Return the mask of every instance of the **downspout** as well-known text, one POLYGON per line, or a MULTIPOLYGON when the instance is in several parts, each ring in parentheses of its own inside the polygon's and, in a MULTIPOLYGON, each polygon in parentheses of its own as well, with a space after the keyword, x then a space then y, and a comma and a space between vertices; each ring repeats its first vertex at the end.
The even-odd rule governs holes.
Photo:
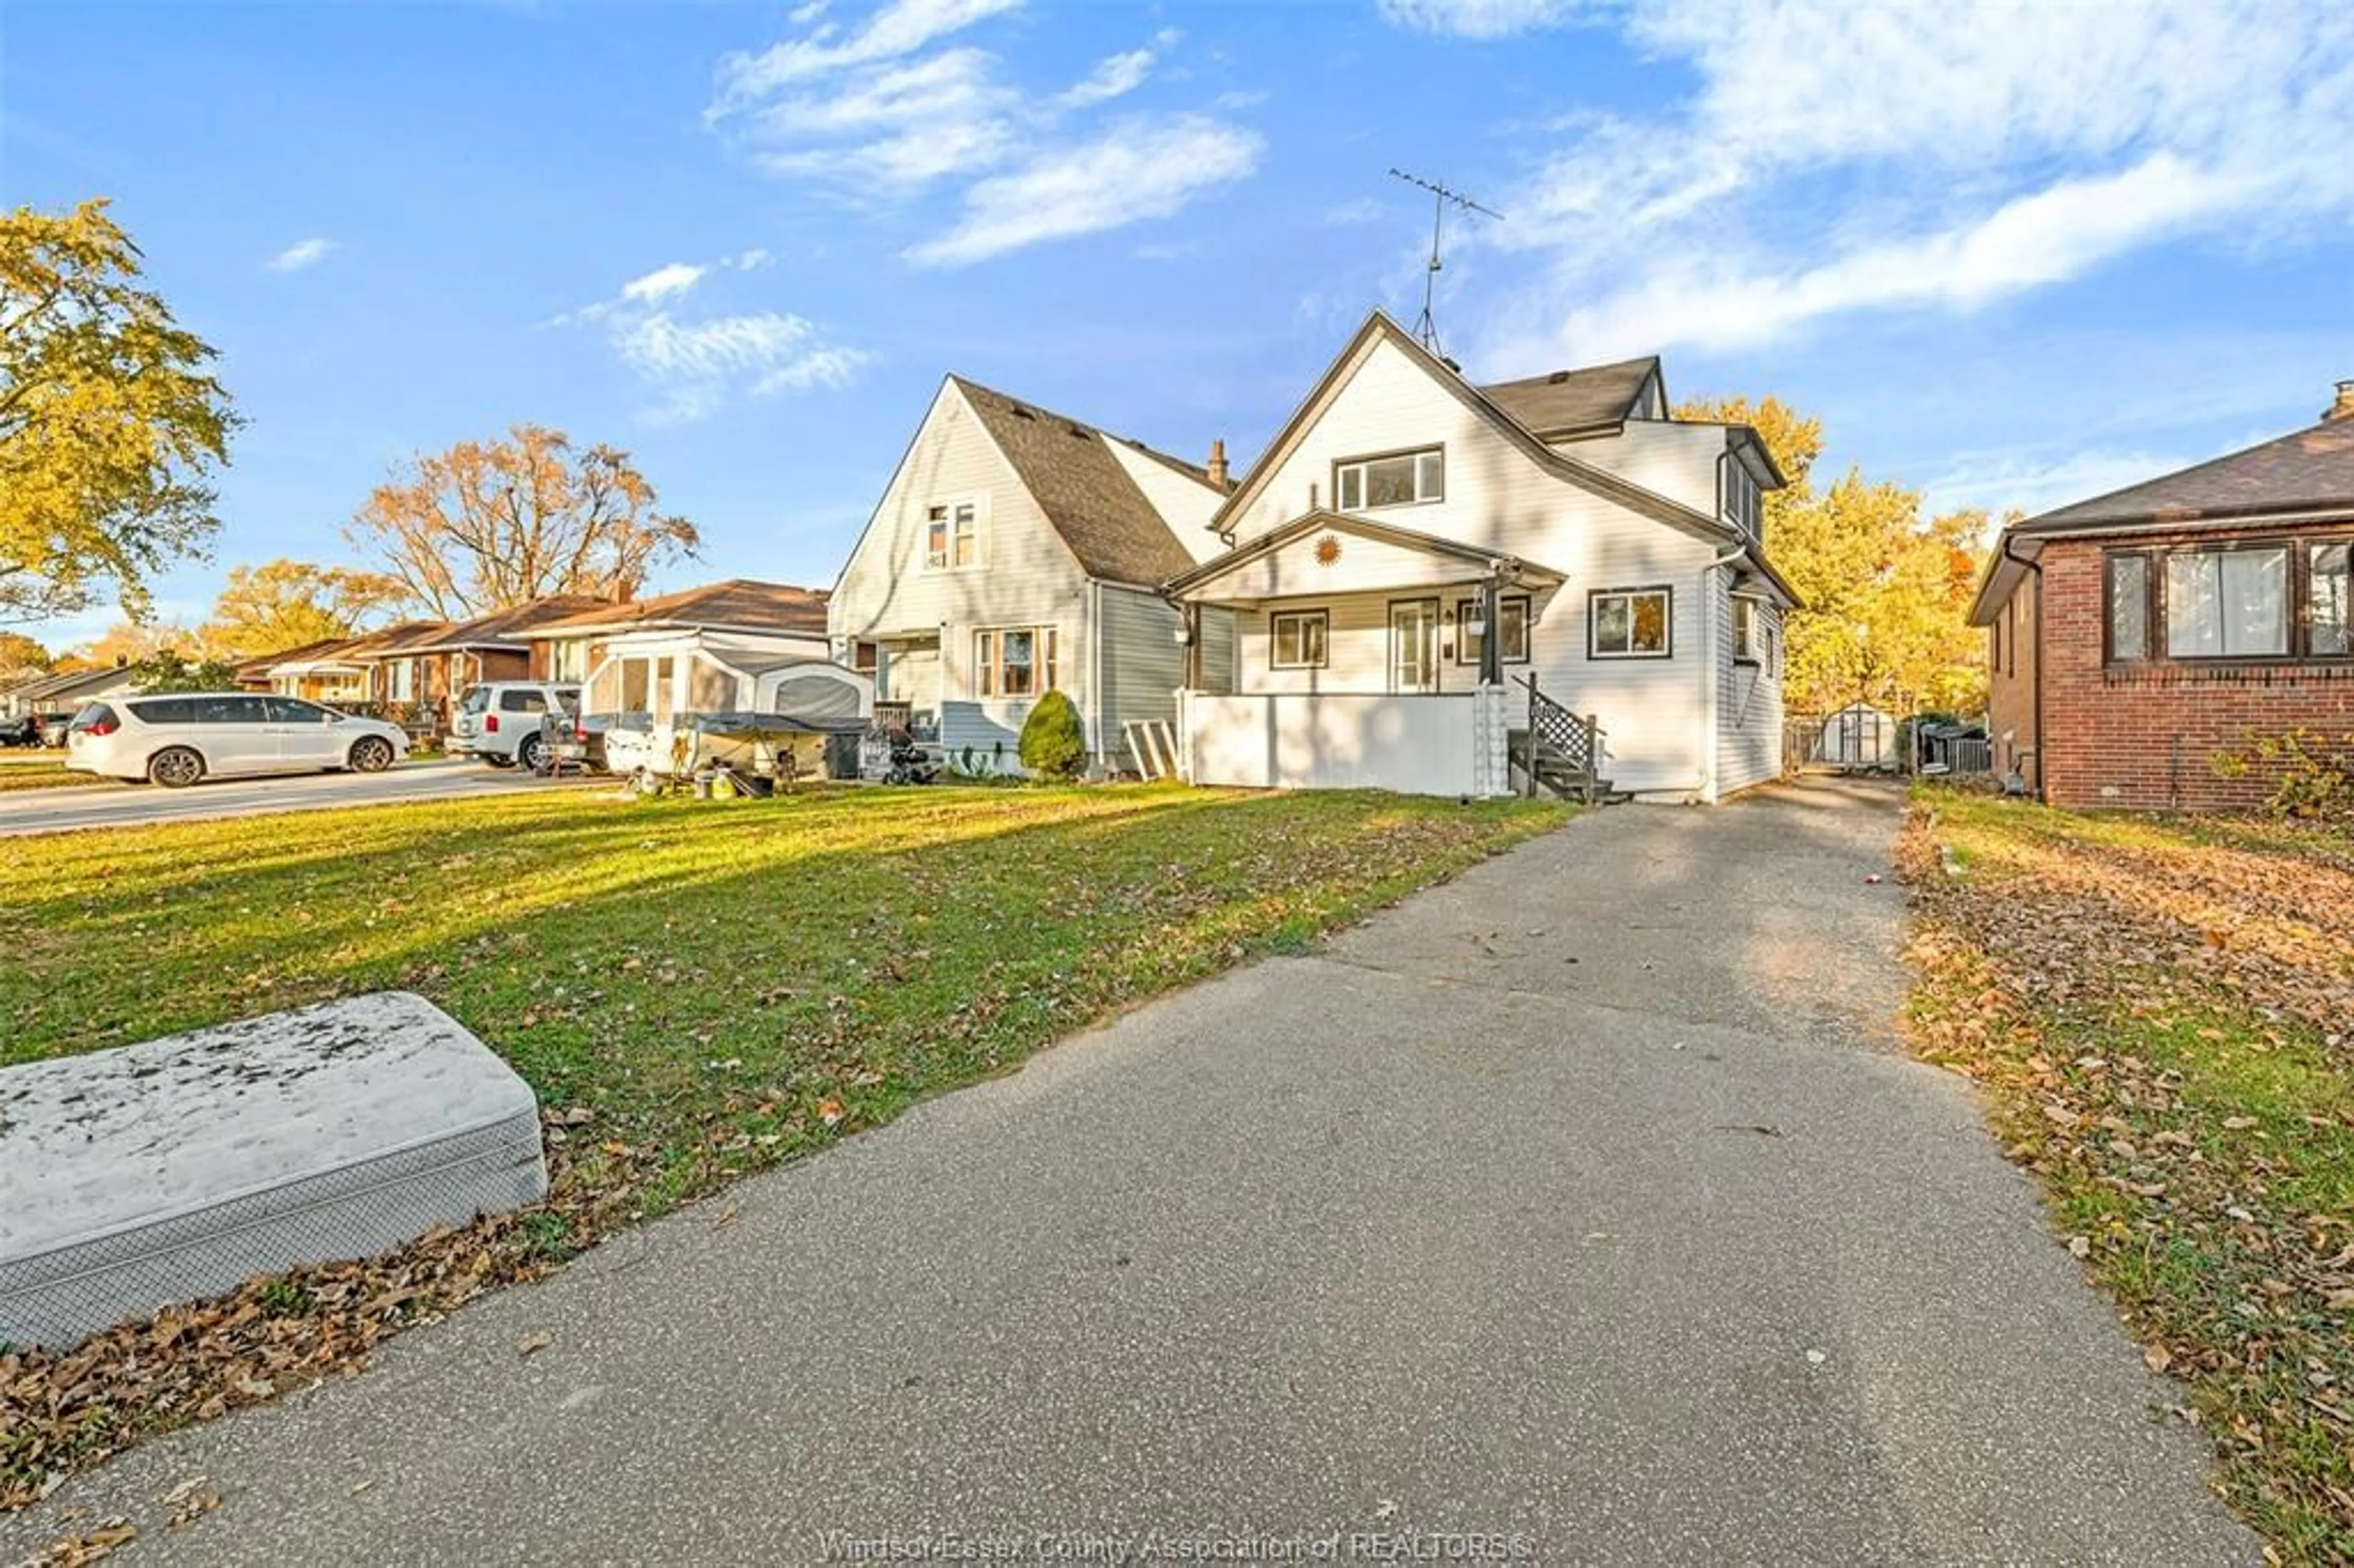
POLYGON ((2035 736, 2033 755, 2037 769, 2034 784, 2034 800, 2048 804, 2044 764, 2047 750, 2044 720, 2044 620, 2041 604, 2041 569, 2038 561, 2013 554, 2015 539, 2006 534, 1999 549, 2003 558, 2019 565, 2032 574, 2034 584, 2032 609, 2034 619, 2034 666, 2031 702, 2035 736))
POLYGON ((1102 612, 1103 584, 1089 578, 1087 605, 1089 686, 1087 726, 1090 748, 1101 763, 1108 768, 1110 762, 1103 744, 1102 720, 1104 703, 1102 647, 1104 640, 1102 612))
POLYGON ((1711 559, 1702 575, 1703 599, 1702 677, 1703 682, 1701 783, 1702 802, 1712 804, 1719 800, 1719 728, 1722 694, 1718 670, 1715 596, 1719 576, 1735 560, 1746 554, 1746 545, 1733 546, 1711 559))

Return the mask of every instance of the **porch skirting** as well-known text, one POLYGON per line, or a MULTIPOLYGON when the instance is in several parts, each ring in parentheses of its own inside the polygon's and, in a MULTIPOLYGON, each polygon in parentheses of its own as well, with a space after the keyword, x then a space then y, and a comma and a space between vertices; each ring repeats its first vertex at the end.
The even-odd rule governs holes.
POLYGON ((1483 798, 1509 794, 1508 704, 1503 687, 1484 687, 1473 692, 1422 694, 1313 693, 1310 694, 1221 694, 1180 691, 1178 732, 1184 775, 1192 783, 1263 788, 1375 788, 1406 793, 1483 798))

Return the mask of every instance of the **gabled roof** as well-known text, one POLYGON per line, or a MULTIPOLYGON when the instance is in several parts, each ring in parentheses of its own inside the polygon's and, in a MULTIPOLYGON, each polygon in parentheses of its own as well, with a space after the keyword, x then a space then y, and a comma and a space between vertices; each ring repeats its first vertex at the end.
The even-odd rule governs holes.
POLYGON ((533 638, 566 637, 660 628, 716 627, 825 635, 828 591, 750 579, 730 579, 645 599, 603 605, 541 623, 531 629, 533 638))
POLYGON ((1105 443, 1115 442, 1148 456, 1215 493, 1204 471, 1150 448, 951 375, 948 379, 960 390, 983 427, 1090 578, 1149 587, 1189 569, 1194 563, 1167 521, 1105 443))
POLYGON ((612 608, 610 600, 593 595, 573 594, 547 596, 466 621, 449 625, 438 635, 423 641, 405 640, 397 652, 403 654, 484 648, 527 649, 531 632, 541 626, 595 609, 612 608))
POLYGON ((355 640, 343 638, 329 638, 233 661, 228 668, 239 676, 265 674, 277 664, 299 662, 323 654, 355 640))
POLYGON ((1535 434, 1547 438, 1617 428, 1631 418, 1645 387, 1660 375, 1660 360, 1655 355, 1603 366, 1553 371, 1547 375, 1479 387, 1479 392, 1535 434))
POLYGON ((2268 520, 2327 513, 2354 514, 2354 418, 2331 418, 2251 447, 2012 524, 2005 529, 1988 564, 1970 617, 1974 624, 1986 624, 2007 599, 2045 539, 2158 528, 2192 532, 2245 526, 2268 520))
POLYGON ((1456 559, 1514 581, 1556 584, 1565 580, 1565 575, 1553 568, 1461 541, 1353 514, 1320 507, 1270 529, 1236 548, 1193 567, 1163 584, 1163 591, 1176 597, 1270 555, 1307 535, 1330 530, 1347 532, 1426 554, 1456 559))
POLYGON ((112 665, 55 673, 12 689, 8 694, 17 702, 44 702, 70 697, 83 692, 101 689, 113 682, 128 678, 130 672, 125 665, 112 665))
POLYGON ((1600 467, 1558 450, 1419 343, 1384 311, 1376 308, 1337 356, 1211 522, 1211 526, 1223 535, 1296 445, 1327 397, 1336 390, 1345 372, 1371 341, 1379 337, 1394 346, 1533 462, 1552 473, 1638 513, 1709 540, 1728 544, 1744 542, 1737 530, 1731 524, 1600 467))

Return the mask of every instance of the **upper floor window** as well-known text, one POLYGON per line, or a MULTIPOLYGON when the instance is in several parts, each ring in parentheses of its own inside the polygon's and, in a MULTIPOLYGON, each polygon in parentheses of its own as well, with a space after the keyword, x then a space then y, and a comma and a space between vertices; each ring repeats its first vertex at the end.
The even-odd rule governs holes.
POLYGON ((979 560, 977 506, 972 501, 931 506, 927 513, 926 561, 928 569, 946 569, 974 566, 979 560))
POLYGON ((1443 449, 1433 449, 1342 461, 1335 464, 1334 493, 1340 509, 1349 511, 1425 503, 1444 499, 1444 470, 1443 449))
POLYGON ((2105 557, 2104 629, 2107 661, 2339 659, 2354 655, 2354 616, 2349 616, 2349 575, 2354 542, 2333 540, 2277 540, 2174 549, 2112 552, 2105 557))
POLYGON ((1725 469, 1724 507, 1727 520, 1751 537, 1758 537, 1762 525, 1762 493, 1754 476, 1737 461, 1728 461, 1725 469))

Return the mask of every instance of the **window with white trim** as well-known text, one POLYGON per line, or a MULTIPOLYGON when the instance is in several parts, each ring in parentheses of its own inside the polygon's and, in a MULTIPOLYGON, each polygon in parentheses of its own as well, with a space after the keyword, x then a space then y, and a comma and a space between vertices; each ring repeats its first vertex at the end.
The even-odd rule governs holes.
POLYGON ((1270 617, 1270 665, 1277 669, 1323 668, 1328 662, 1329 613, 1324 609, 1278 612, 1270 617))
POLYGON ((930 506, 927 514, 926 549, 926 569, 943 570, 967 567, 979 564, 977 503, 972 501, 930 506))
POLYGON ((975 632, 975 691, 981 697, 1031 698, 1056 687, 1059 631, 1053 627, 988 628, 975 632))
POLYGON ((1630 658, 1664 658, 1671 655, 1671 589, 1666 587, 1595 591, 1588 594, 1589 657, 1596 659, 1630 658))
POLYGON ((1733 658, 1737 662, 1763 664, 1766 653, 1766 620, 1761 600, 1735 595, 1731 600, 1733 658))
POLYGON ((1436 447, 1425 450, 1341 461, 1334 466, 1334 493, 1339 509, 1350 511, 1426 503, 1444 499, 1444 449, 1436 447))

